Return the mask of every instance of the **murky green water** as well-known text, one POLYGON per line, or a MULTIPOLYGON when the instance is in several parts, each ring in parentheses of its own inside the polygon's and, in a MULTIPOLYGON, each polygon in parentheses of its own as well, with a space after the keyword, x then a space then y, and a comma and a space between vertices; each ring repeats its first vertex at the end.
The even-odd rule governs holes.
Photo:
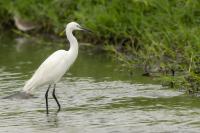
MULTIPOLYGON (((50 102, 50 113, 48 117, 45 113, 45 101, 44 96, 47 86, 40 87, 35 93, 36 98, 25 100, 0 99, 0 132, 19 133, 27 133, 31 132, 42 133, 114 133, 124 133, 147 132, 151 133, 162 132, 190 132, 194 133, 200 131, 200 99, 195 97, 185 96, 180 92, 171 89, 163 88, 159 85, 153 84, 154 83, 151 79, 142 77, 136 71, 132 77, 128 76, 128 72, 124 72, 117 70, 117 64, 114 63, 102 53, 95 54, 82 45, 78 59, 74 65, 57 86, 57 95, 63 109, 57 114, 56 111, 57 107, 55 102, 51 97, 50 102)), ((54 42, 47 42, 43 41, 38 43, 19 39, 1 38, 0 45, 0 97, 6 96, 21 89, 26 81, 38 66, 49 54, 58 49, 65 47, 62 43, 54 42)))

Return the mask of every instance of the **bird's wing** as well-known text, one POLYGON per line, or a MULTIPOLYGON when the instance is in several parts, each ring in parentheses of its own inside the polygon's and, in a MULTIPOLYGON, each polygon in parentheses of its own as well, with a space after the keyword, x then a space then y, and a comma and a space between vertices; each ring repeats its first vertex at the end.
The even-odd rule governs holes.
POLYGON ((61 67, 65 67, 63 61, 64 63, 67 52, 64 50, 59 50, 55 52, 46 59, 39 67, 36 71, 34 75, 39 76, 45 77, 47 78, 51 78, 47 76, 50 75, 54 74, 56 77, 56 73, 59 73, 60 70, 58 70, 63 68, 61 67))
POLYGON ((63 74, 65 73, 67 65, 66 67, 65 63, 66 65, 66 59, 67 51, 63 50, 58 50, 48 57, 39 67, 35 72, 32 77, 26 84, 23 89, 24 90, 26 91, 30 89, 37 88, 37 87, 47 83, 53 82, 63 74))

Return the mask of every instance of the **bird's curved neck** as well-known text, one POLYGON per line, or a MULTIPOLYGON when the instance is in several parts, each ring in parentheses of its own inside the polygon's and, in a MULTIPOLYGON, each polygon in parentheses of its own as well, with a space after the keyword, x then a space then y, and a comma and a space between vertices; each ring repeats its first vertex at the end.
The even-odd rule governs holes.
POLYGON ((66 34, 67 38, 69 41, 70 45, 69 52, 72 53, 78 54, 78 41, 77 40, 72 33, 72 30, 68 29, 66 29, 66 34))

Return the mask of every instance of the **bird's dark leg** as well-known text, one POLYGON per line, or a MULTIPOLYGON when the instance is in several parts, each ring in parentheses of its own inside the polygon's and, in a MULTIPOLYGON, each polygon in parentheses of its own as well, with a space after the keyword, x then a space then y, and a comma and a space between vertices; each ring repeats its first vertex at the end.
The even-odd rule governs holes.
POLYGON ((51 86, 52 85, 49 85, 47 90, 45 94, 46 104, 46 113, 48 114, 49 113, 48 110, 48 93, 51 86))
POLYGON ((59 112, 61 108, 60 103, 59 103, 55 94, 56 83, 55 85, 54 83, 54 87, 52 95, 56 102, 58 106, 58 108, 57 112, 59 112))

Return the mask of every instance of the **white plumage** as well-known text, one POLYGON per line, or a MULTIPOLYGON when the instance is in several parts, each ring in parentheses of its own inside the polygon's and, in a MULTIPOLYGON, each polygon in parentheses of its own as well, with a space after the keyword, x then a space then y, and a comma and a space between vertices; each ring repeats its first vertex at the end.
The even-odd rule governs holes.
POLYGON ((69 58, 69 52, 64 50, 58 50, 48 57, 40 66, 36 71, 32 77, 25 85, 23 89, 26 93, 31 93, 31 91, 40 86, 47 84, 53 84, 57 83, 60 79, 62 77, 72 64, 74 59, 73 60, 69 58))
POLYGON ((43 85, 48 84, 56 84, 75 61, 78 55, 78 43, 75 37, 73 36, 72 31, 75 30, 81 30, 80 25, 74 22, 70 22, 66 27, 66 34, 68 39, 70 43, 70 48, 68 51, 64 50, 59 50, 55 52, 46 59, 39 67, 35 72, 30 80, 28 80, 23 89, 23 91, 27 93, 31 93, 32 91, 33 90, 43 85))
POLYGON ((64 50, 59 50, 55 52, 46 59, 39 67, 35 72, 31 78, 30 81, 29 79, 23 88, 23 89, 21 93, 18 94, 23 95, 30 95, 33 90, 38 88, 43 85, 48 84, 49 86, 47 90, 45 95, 46 101, 46 111, 48 115, 48 94, 49 90, 53 84, 54 87, 52 95, 56 102, 59 108, 58 109, 59 112, 61 107, 56 97, 55 92, 56 84, 75 61, 78 55, 78 43, 76 39, 73 35, 72 32, 75 30, 84 30, 89 31, 86 29, 82 28, 79 24, 75 22, 72 22, 68 24, 67 25, 65 29, 67 38, 69 40, 70 44, 70 48, 68 51, 64 50))

